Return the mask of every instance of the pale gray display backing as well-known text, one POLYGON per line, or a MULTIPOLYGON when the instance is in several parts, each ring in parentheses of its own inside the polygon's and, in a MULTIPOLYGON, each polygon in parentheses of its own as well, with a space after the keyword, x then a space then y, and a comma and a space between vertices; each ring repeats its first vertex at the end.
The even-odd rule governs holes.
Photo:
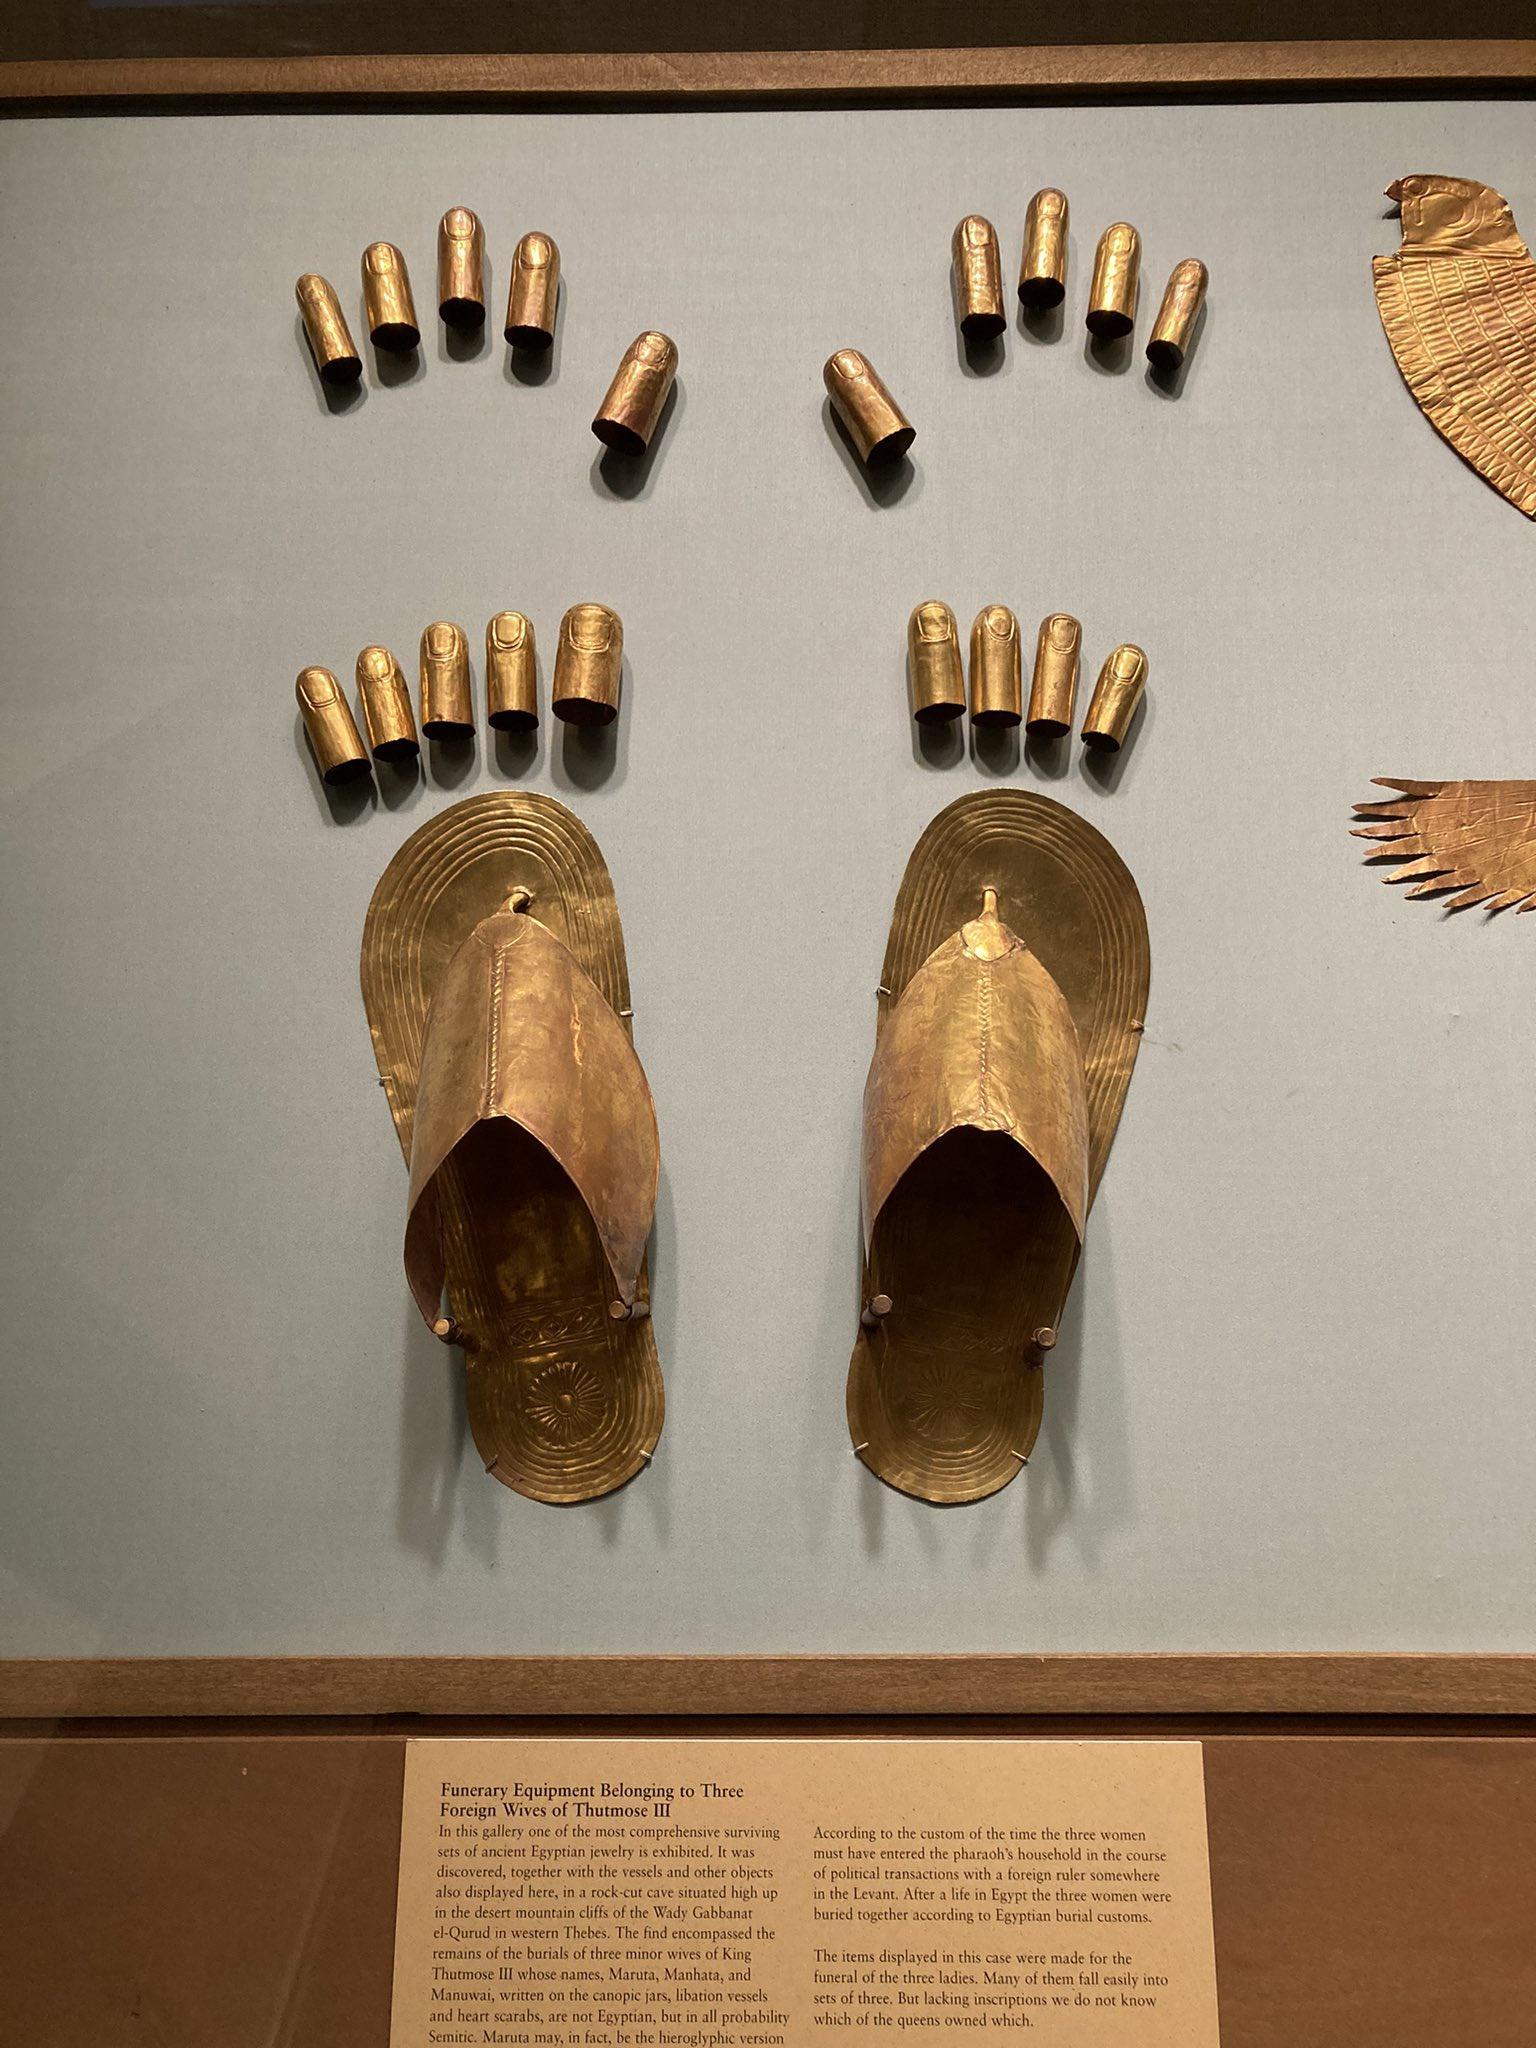
POLYGON ((1536 921, 1406 903, 1360 865, 1348 810, 1373 777, 1536 774, 1536 530, 1439 442, 1402 385, 1376 318, 1369 260, 1398 244, 1381 189, 1419 168, 1480 176, 1536 231, 1536 137, 1528 103, 1468 102, 639 115, 97 118, 13 122, 0 130, 4 949, 0 1645, 7 1654, 1536 1649, 1533 1089, 1536 921), (614 873, 665 1161, 653 1259, 669 1418, 654 1469, 611 1501, 568 1511, 531 1504, 484 1477, 466 1429, 459 1362, 420 1327, 401 1273, 405 1170, 369 1053, 356 962, 370 889, 407 832, 463 795, 515 786, 555 792, 591 826, 614 873), (850 1455, 842 1395, 856 1312, 858 1120, 888 918, 910 845, 942 805, 996 782, 1061 798, 1111 837, 1141 884, 1153 943, 1150 1020, 1026 1473, 985 1505, 941 1512, 886 1491, 850 1455), (629 670, 613 756, 548 723, 532 756, 495 749, 361 806, 327 801, 296 731, 294 672, 385 641, 413 668, 423 624, 526 609, 548 654, 564 607, 594 597, 622 612, 629 670), (985 601, 1078 614, 1090 670, 1123 638, 1150 652, 1150 708, 1114 773, 917 748, 903 698, 906 613, 931 595, 968 620, 985 601), (1074 272, 1059 339, 1010 332, 1001 369, 976 376, 957 349, 946 280, 951 227, 969 209, 998 223, 1011 287, 1029 192, 1049 181, 1071 195, 1074 272), (297 338, 293 278, 322 270, 358 318, 358 253, 375 236, 405 247, 426 332, 419 370, 332 413, 297 338), (587 423, 626 342, 651 323, 677 338, 682 386, 658 454, 630 496, 603 471, 587 423), (864 347, 919 427, 910 484, 876 503, 824 419, 820 364, 836 344, 864 347), (499 321, 513 239, 535 225, 558 237, 568 285, 553 373, 540 385, 510 374, 499 321), (435 222, 455 202, 486 220, 494 316, 483 353, 453 360, 433 316, 435 222), (1094 238, 1122 215, 1145 237, 1143 323, 1123 369, 1087 356, 1080 323, 1094 238), (1209 320, 1178 396, 1151 387, 1138 349, 1170 265, 1195 253, 1211 267, 1209 320))

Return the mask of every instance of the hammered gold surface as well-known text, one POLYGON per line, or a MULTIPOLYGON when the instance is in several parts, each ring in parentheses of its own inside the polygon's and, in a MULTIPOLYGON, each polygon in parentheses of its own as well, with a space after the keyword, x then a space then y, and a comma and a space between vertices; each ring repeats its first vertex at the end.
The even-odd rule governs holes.
POLYGON ((481 1101, 491 1103, 431 1176, 449 1318, 464 1347, 468 1412, 474 1439, 493 1477, 531 1498, 566 1503, 598 1497, 622 1485, 648 1462, 660 1435, 665 1400, 648 1305, 647 1263, 617 1279, 609 1252, 624 1264, 654 1201, 654 1181, 621 1192, 602 1162, 604 1094, 617 1088, 627 1104, 619 1155, 633 1162, 635 1131, 650 1112, 643 1072, 616 1053, 584 1103, 569 1100, 571 1063, 597 1058, 614 1031, 628 1044, 630 1000, 621 929, 610 877, 591 835, 565 806, 537 792, 501 791, 472 798, 431 819, 400 848, 375 889, 363 932, 362 987, 378 1068, 404 1154, 410 1162, 423 1061, 471 1088, 495 1072, 503 1078, 481 1101), (426 1052, 429 1010, 464 942, 489 919, 492 937, 508 912, 535 918, 540 929, 526 955, 541 971, 519 979, 514 946, 499 971, 430 1025, 447 1049, 442 1061, 426 1052), (540 1106, 544 1070, 567 1099, 540 1106), (522 1113, 561 1149, 559 1158, 518 1118, 522 1113), (576 1042, 576 1014, 602 1023, 576 1042), (515 1050, 502 1037, 523 1006, 515 1050), (637 1306, 630 1317, 611 1313, 615 1297, 637 1306), (572 1170, 604 1213, 596 1219, 572 1170))
POLYGON ((1375 293, 1384 329, 1404 379, 1433 426, 1472 467, 1530 518, 1536 518, 1536 269, 1502 195, 1474 180, 1416 173, 1391 185, 1387 192, 1401 207, 1403 239, 1398 253, 1373 259, 1375 293))
POLYGON ((1355 816, 1372 822, 1354 827, 1354 835, 1372 842, 1365 859, 1391 865, 1381 878, 1390 882, 1413 881, 1412 897, 1451 895, 1446 908, 1460 909, 1481 905, 1489 910, 1536 908, 1536 780, 1507 780, 1430 782, 1374 778, 1376 785, 1397 792, 1395 798, 1356 804, 1355 816))
POLYGON ((898 895, 884 966, 876 1055, 866 1101, 866 1305, 848 1374, 847 1411, 854 1449, 875 1474, 901 1491, 939 1504, 979 1500, 1007 1484, 1027 1460, 1043 1413, 1043 1370, 1079 1259, 1079 1225, 1102 1175, 1139 1048, 1150 975, 1145 915, 1132 877, 1104 838, 1067 807, 1032 792, 994 789, 963 797, 933 820, 914 849, 898 895))

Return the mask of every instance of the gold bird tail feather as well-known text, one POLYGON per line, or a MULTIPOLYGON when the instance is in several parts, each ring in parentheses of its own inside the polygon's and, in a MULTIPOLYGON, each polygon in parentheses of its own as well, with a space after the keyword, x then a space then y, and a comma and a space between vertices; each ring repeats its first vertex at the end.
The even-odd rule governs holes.
POLYGON ((1372 821, 1352 827, 1354 835, 1372 842, 1364 858, 1394 865, 1381 879, 1391 882, 1413 881, 1409 896, 1420 897, 1456 892, 1445 907, 1458 909, 1480 904, 1491 911, 1511 908, 1536 909, 1536 781, 1410 781, 1374 777, 1375 785, 1398 792, 1394 799, 1355 804, 1356 818, 1372 821))

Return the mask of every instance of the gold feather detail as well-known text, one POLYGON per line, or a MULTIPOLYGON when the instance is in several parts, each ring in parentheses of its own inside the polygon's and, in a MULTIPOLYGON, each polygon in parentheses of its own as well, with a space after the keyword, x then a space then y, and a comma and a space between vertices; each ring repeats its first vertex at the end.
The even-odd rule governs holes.
POLYGON ((1373 259, 1374 286, 1379 312, 1397 363, 1414 397, 1437 431, 1491 484, 1528 516, 1536 519, 1536 268, 1502 196, 1476 181, 1416 173, 1387 188, 1402 210, 1403 242, 1397 255, 1373 259))
POLYGON ((1456 892, 1446 907, 1459 909, 1481 904, 1490 911, 1517 907, 1522 911, 1536 909, 1536 781, 1520 780, 1432 782, 1374 778, 1376 785, 1399 793, 1393 799, 1354 805, 1356 818, 1373 821, 1353 827, 1354 835, 1372 842, 1365 858, 1392 864, 1393 871, 1381 877, 1390 882, 1413 881, 1409 896, 1419 897, 1456 892))

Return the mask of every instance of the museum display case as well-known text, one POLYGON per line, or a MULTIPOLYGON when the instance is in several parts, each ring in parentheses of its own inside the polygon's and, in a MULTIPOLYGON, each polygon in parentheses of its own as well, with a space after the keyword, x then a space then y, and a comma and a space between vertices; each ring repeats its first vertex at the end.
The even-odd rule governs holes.
MULTIPOLYGON (((1530 502, 1536 47, 1499 19, 1476 41, 1325 40, 1298 0, 1288 39, 865 49, 369 47, 346 0, 326 10, 61 9, 51 38, 0 31, 5 606, 13 708, 6 809, 5 1361, 0 1369, 0 1949, 0 2041, 415 2048, 398 2005, 406 1896, 430 1916, 432 1803, 446 1784, 504 1781, 462 1745, 525 1742, 546 1807, 554 1741, 661 1803, 725 1779, 732 1744, 848 1744, 848 1786, 922 1787, 915 1742, 977 1828, 1002 1745, 1147 1749, 1151 1811, 1191 1790, 1155 1748, 1201 1746, 1177 1854, 1202 1841, 1221 2042, 1516 2047, 1536 1996, 1536 1517, 1528 1019, 1536 992, 1530 502)), ((805 1816, 794 1759, 751 1752, 747 1795, 805 1816)), ((854 1884, 862 1808, 836 1785, 837 1872, 854 1884)), ((1029 1762, 998 1796, 998 1826, 1028 1832, 1029 1762)), ((973 2032, 1018 2032, 1022 2007, 973 2005, 973 2032)))

